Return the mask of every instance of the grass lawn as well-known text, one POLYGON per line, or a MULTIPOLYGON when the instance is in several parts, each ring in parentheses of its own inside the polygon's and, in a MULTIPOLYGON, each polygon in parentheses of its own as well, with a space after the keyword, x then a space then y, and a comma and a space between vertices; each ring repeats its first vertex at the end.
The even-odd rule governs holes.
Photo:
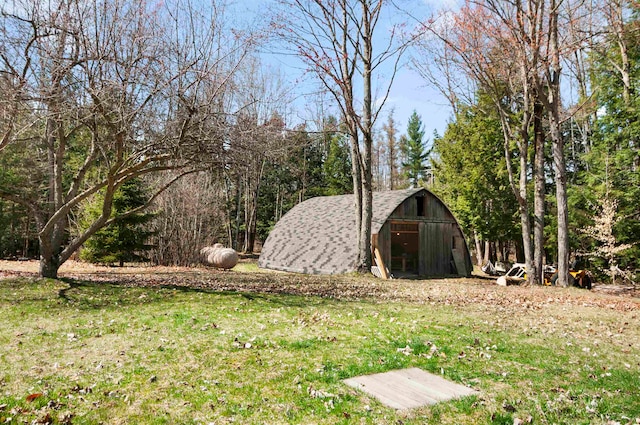
POLYGON ((355 276, 323 277, 264 272, 247 265, 231 273, 200 269, 99 269, 62 271, 60 280, 35 279, 30 270, 5 274, 0 283, 0 423, 147 424, 293 424, 369 423, 374 424, 640 424, 640 300, 575 289, 498 287, 488 281, 465 279, 388 282, 355 276), (347 377, 415 366, 481 391, 479 395, 410 411, 395 411, 341 383, 347 377))

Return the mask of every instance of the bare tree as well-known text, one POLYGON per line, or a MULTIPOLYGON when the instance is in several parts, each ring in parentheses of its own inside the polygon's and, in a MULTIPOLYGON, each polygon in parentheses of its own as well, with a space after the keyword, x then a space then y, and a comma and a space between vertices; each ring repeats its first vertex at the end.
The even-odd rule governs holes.
POLYGON ((154 264, 167 265, 190 266, 199 262, 198 254, 201 248, 225 240, 224 186, 221 182, 221 176, 210 172, 198 172, 185 177, 179 180, 156 198, 152 207, 156 212, 153 224, 154 234, 150 242, 153 247, 150 252, 150 259, 154 264))
POLYGON ((606 188, 605 193, 598 197, 595 207, 594 224, 587 227, 582 232, 592 238, 597 244, 593 252, 582 254, 602 258, 607 262, 609 269, 607 272, 611 278, 611 282, 615 284, 617 274, 626 275, 618 266, 617 259, 620 253, 632 247, 632 244, 625 244, 619 243, 618 239, 614 233, 615 225, 620 222, 621 218, 618 214, 618 201, 611 196, 610 189, 610 184, 608 176, 609 172, 609 158, 605 158, 606 168, 605 172, 607 179, 605 183, 606 188))
POLYGON ((414 51, 411 58, 411 66, 429 85, 437 89, 447 100, 454 114, 458 112, 459 103, 472 104, 478 83, 466 73, 460 71, 459 58, 455 48, 446 41, 455 38, 453 28, 449 23, 449 18, 454 12, 444 8, 433 18, 426 22, 422 22, 423 18, 413 16, 411 12, 406 12, 414 20, 419 23, 418 26, 421 36, 417 38, 414 51))
MULTIPOLYGON (((629 12, 629 6, 634 5, 633 7, 638 8, 637 3, 630 2, 627 0, 611 0, 600 4, 599 10, 603 15, 607 25, 606 30, 606 34, 613 38, 619 49, 619 63, 612 60, 608 61, 618 74, 623 84, 623 98, 625 105, 629 105, 631 98, 632 87, 631 78, 631 62, 629 56, 629 38, 626 36, 627 32, 625 14, 629 12)), ((599 46, 595 44, 592 46, 599 50, 599 46)), ((603 56, 608 57, 608 55, 603 56)))
POLYGON ((407 43, 398 43, 398 26, 392 25, 387 38, 379 38, 380 19, 388 1, 382 0, 281 0, 284 11, 274 19, 273 26, 275 32, 299 57, 332 95, 339 107, 350 137, 352 164, 353 188, 356 202, 355 211, 359 255, 357 267, 361 272, 368 272, 371 264, 372 163, 373 127, 388 95, 401 55, 406 47, 407 43), (380 73, 381 65, 389 63, 390 70, 387 78, 381 86, 381 99, 374 103, 374 73, 380 73), (361 90, 361 96, 356 96, 356 90, 361 90))
POLYGON ((221 9, 214 3, 199 14, 187 3, 174 2, 153 8, 143 1, 42 2, 27 0, 15 2, 11 11, 3 10, 0 25, 5 31, 7 48, 2 53, 2 73, 19 82, 10 96, 17 98, 21 113, 31 121, 28 131, 14 131, 10 125, 1 132, 9 138, 3 153, 11 148, 13 154, 22 155, 24 166, 33 160, 35 185, 25 184, 18 186, 0 185, 0 195, 32 210, 37 223, 41 256, 40 275, 56 278, 58 269, 93 233, 112 222, 112 202, 116 190, 129 179, 166 170, 182 170, 162 183, 149 201, 179 177, 197 169, 203 158, 219 162, 223 153, 224 131, 221 127, 219 102, 238 63, 244 56, 247 45, 242 38, 223 40, 221 9), (102 198, 102 214, 82 233, 69 237, 69 215, 94 195, 102 198))
POLYGON ((386 124, 385 122, 382 127, 386 140, 386 160, 388 168, 389 177, 389 184, 388 186, 389 190, 393 190, 397 187, 398 173, 398 153, 397 131, 394 115, 394 108, 389 111, 386 124))
POLYGON ((544 233, 544 149, 546 136, 543 132, 543 118, 547 121, 553 151, 558 207, 558 249, 559 283, 565 286, 568 281, 568 225, 564 141, 560 126, 566 118, 562 107, 560 78, 562 61, 574 54, 579 44, 569 38, 575 10, 581 6, 581 1, 543 0, 479 0, 468 2, 458 13, 445 15, 446 22, 430 21, 424 25, 444 46, 441 50, 448 54, 441 59, 449 76, 452 67, 457 68, 475 82, 477 87, 491 96, 500 115, 503 129, 506 163, 512 190, 519 204, 525 259, 530 283, 541 283, 544 233), (534 171, 535 188, 534 195, 534 238, 532 242, 527 189, 529 166, 529 145, 532 128, 535 154, 531 167, 534 171), (513 141, 518 146, 519 172, 518 181, 512 166, 512 154, 510 146, 513 141))
MULTIPOLYGON (((529 208, 527 197, 528 171, 529 129, 532 117, 531 102, 530 66, 528 58, 520 48, 512 46, 512 35, 498 13, 492 13, 490 6, 495 3, 486 2, 481 5, 468 4, 454 15, 448 14, 439 17, 447 22, 432 21, 425 24, 425 31, 430 32, 438 40, 444 44, 444 50, 448 52, 447 66, 448 72, 454 67, 464 74, 492 99, 499 115, 503 130, 505 158, 511 189, 518 202, 526 267, 529 271, 534 269, 529 208), (512 143, 517 146, 517 155, 519 166, 518 177, 513 167, 512 143)), ((504 18, 517 22, 514 10, 501 12, 504 18)), ((538 273, 528 273, 529 281, 534 283, 538 273)), ((521 38, 525 38, 528 34, 523 34, 521 38)), ((506 2, 501 4, 507 6, 506 2)))
MULTIPOLYGON (((235 191, 236 201, 233 206, 236 214, 234 227, 237 237, 231 238, 234 248, 249 253, 254 251, 256 233, 258 202, 262 186, 265 167, 268 161, 276 161, 287 157, 291 147, 295 144, 295 140, 288 136, 285 119, 291 104, 290 90, 281 74, 266 68, 257 57, 253 56, 245 62, 236 75, 234 94, 229 98, 233 109, 239 111, 234 115, 226 157, 226 180, 231 191, 235 191), (240 222, 245 230, 239 235, 240 222)), ((231 209, 226 212, 231 215, 231 209)))

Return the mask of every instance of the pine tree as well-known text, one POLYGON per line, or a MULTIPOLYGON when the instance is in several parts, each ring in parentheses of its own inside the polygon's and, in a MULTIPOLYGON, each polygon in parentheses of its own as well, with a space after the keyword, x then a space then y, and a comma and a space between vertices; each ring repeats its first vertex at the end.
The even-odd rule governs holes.
POLYGON ((402 163, 403 171, 411 186, 416 187, 420 185, 421 180, 425 178, 426 164, 425 164, 431 151, 426 149, 423 139, 424 131, 421 119, 415 110, 414 110, 408 121, 407 134, 406 140, 403 140, 403 148, 406 160, 402 163))
POLYGON ((338 133, 330 139, 327 155, 323 165, 325 181, 325 195, 338 195, 351 193, 353 189, 351 170, 351 159, 349 155, 349 148, 347 140, 342 134, 338 133))
POLYGON ((472 106, 460 105, 453 121, 447 127, 443 136, 434 139, 435 160, 433 160, 435 179, 433 190, 449 205, 468 234, 476 237, 477 241, 506 242, 519 239, 520 230, 512 218, 517 216, 517 204, 513 195, 508 189, 509 183, 506 170, 500 121, 498 115, 485 112, 492 110, 488 99, 479 94, 477 104, 472 106))
MULTIPOLYGON (((155 217, 153 213, 140 213, 124 216, 125 213, 145 204, 146 198, 141 179, 133 179, 125 183, 117 191, 114 197, 112 216, 116 219, 112 224, 96 232, 84 245, 80 255, 81 259, 94 263, 112 264, 117 263, 122 267, 125 262, 145 260, 143 253, 151 248, 145 241, 153 234, 146 225, 155 217)), ((102 203, 97 201, 88 205, 84 213, 86 218, 81 219, 81 225, 92 222, 99 214, 102 203)))

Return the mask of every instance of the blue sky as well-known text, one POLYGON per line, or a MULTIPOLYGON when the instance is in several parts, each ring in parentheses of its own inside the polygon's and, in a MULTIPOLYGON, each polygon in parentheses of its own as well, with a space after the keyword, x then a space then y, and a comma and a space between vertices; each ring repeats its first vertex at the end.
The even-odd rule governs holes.
MULTIPOLYGON (((433 87, 429 87, 421 77, 407 65, 409 58, 408 53, 402 62, 406 64, 400 68, 391 89, 390 95, 378 120, 376 125, 379 129, 387 119, 388 111, 393 107, 395 120, 400 133, 405 133, 409 117, 415 108, 422 119, 426 136, 431 140, 434 130, 442 135, 451 116, 451 110, 446 99, 433 87)), ((278 71, 296 86, 296 107, 295 119, 304 120, 309 108, 305 103, 314 102, 308 94, 316 91, 318 86, 311 74, 304 75, 299 61, 294 58, 265 51, 262 56, 265 63, 278 71)), ((252 1, 248 0, 239 0, 234 4, 234 8, 244 19, 255 22, 264 22, 266 9, 273 0, 252 1)), ((411 8, 412 12, 416 17, 426 18, 429 12, 434 11, 442 7, 455 7, 459 0, 400 0, 396 2, 411 8)), ((401 15, 396 12, 390 19, 397 19, 401 15)), ((384 28, 380 26, 380 36, 384 37, 384 28)), ((387 75, 380 75, 383 82, 387 75)))
MULTIPOLYGON (((414 71, 406 67, 399 72, 391 91, 390 96, 385 105, 386 110, 394 107, 394 114, 400 133, 405 133, 408 120, 414 109, 421 116, 425 131, 425 136, 432 140, 434 129, 442 136, 451 115, 451 109, 446 99, 438 90, 430 86, 414 71)), ((386 120, 386 114, 384 114, 380 124, 386 120)))

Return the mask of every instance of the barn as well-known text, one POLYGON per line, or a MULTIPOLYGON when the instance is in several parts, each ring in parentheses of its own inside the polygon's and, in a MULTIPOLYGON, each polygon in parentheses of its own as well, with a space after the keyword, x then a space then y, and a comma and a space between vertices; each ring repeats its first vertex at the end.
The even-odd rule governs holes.
MULTIPOLYGON (((471 274, 472 266, 468 248, 462 231, 452 213, 440 199, 426 189, 413 189, 379 192, 373 193, 372 244, 374 263, 383 264, 394 276, 467 276, 471 274)), ((342 195, 311 198, 297 205, 278 221, 265 242, 258 263, 259 267, 278 270, 311 274, 338 274, 356 271, 357 249, 353 195, 342 195)))

